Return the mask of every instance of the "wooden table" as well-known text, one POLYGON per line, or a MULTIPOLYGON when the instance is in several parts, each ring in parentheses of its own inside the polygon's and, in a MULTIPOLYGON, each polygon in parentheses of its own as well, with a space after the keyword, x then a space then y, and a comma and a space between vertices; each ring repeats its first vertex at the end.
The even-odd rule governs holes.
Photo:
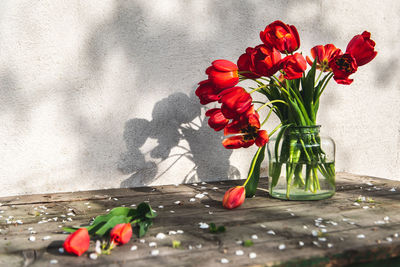
POLYGON ((0 198, 0 230, 0 266, 72 266, 83 265, 106 266, 240 266, 244 265, 287 266, 340 266, 356 263, 389 259, 400 256, 400 205, 400 182, 343 173, 337 173, 337 193, 333 198, 320 201, 282 201, 268 197, 266 179, 262 179, 259 190, 254 198, 246 200, 240 208, 232 211, 221 208, 221 200, 224 193, 228 188, 242 183, 242 181, 232 181, 124 189, 103 190, 67 193, 19 196, 0 198), (94 251, 94 244, 83 256, 78 257, 60 253, 59 249, 67 235, 62 233, 61 226, 84 224, 97 215, 105 213, 107 209, 119 206, 136 204, 147 200, 158 213, 153 226, 141 241, 136 238, 125 245, 114 249, 111 255, 101 255, 96 260, 90 259, 89 254, 94 251), (210 233, 209 229, 200 229, 199 223, 212 223, 226 226, 226 232, 217 234, 210 233), (245 240, 253 240, 254 246, 244 247, 241 243, 245 240), (172 248, 172 240, 181 241, 181 248, 172 248), (166 235, 164 239, 156 239, 158 232, 166 235), (150 242, 156 242, 156 247, 149 247, 150 242), (31 236, 35 236, 35 241, 28 240, 31 236), (136 246, 138 250, 131 250, 131 246, 136 246))

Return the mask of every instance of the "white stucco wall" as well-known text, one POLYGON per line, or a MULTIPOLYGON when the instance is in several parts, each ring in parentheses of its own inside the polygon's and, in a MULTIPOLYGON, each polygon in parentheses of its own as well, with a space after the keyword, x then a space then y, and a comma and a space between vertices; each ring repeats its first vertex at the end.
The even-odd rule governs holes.
POLYGON ((205 79, 204 71, 213 59, 224 58, 235 61, 246 47, 260 44, 259 31, 272 21, 280 19, 298 28, 302 43, 300 51, 307 55, 312 45, 332 43, 343 49, 354 35, 368 29, 377 44, 378 56, 370 64, 360 67, 351 86, 340 86, 332 81, 322 99, 319 120, 323 126, 322 131, 334 138, 337 144, 337 170, 400 180, 400 95, 399 73, 400 35, 400 2, 387 0, 378 2, 370 0, 334 1, 239 1, 235 0, 215 1, 154 0, 118 1, 2 1, 0 9, 0 156, 1 196, 18 194, 67 191, 172 183, 245 177, 254 148, 234 151, 225 150, 220 144, 222 135, 209 129, 204 120, 204 109, 200 107, 194 93, 198 81, 205 79))

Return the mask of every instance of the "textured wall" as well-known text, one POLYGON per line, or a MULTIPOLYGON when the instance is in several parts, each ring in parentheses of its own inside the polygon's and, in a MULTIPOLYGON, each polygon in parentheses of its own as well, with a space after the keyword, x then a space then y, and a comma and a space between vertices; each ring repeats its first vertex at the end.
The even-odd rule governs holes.
POLYGON ((323 130, 337 141, 337 170, 396 179, 400 178, 400 102, 399 81, 400 23, 398 17, 400 2, 363 0, 343 1, 240 1, 234 0, 216 1, 152 0, 114 1, 3 1, 0 10, 0 156, 1 196, 17 194, 64 191, 186 182, 199 179, 210 180, 245 177, 254 149, 231 151, 221 148, 221 133, 214 133, 204 122, 204 110, 194 96, 195 83, 205 78, 204 71, 211 61, 218 58, 236 60, 246 47, 259 44, 258 32, 276 18, 297 26, 302 42, 301 51, 306 54, 313 45, 331 42, 344 49, 352 36, 368 28, 377 44, 378 56, 373 62, 360 68, 354 76, 355 82, 350 86, 340 86, 332 82, 323 97, 319 120, 323 130))

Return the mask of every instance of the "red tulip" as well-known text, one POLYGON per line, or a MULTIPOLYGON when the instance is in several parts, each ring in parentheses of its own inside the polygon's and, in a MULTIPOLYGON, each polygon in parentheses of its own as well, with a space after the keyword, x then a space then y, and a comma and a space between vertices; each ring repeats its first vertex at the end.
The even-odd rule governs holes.
POLYGON ((264 146, 268 142, 269 138, 267 132, 264 130, 259 130, 260 126, 259 115, 254 109, 252 105, 246 113, 242 115, 237 119, 232 122, 225 127, 224 131, 224 135, 237 134, 235 135, 224 139, 222 143, 225 148, 229 149, 246 148, 256 143, 257 146, 264 146))
POLYGON ((236 186, 227 190, 224 196, 222 203, 223 207, 227 209, 233 209, 239 206, 244 202, 245 198, 245 187, 243 186, 236 186))
POLYGON ((248 110, 251 105, 252 101, 250 94, 246 92, 246 90, 241 87, 235 87, 226 89, 220 93, 220 98, 219 102, 222 103, 221 107, 221 111, 225 117, 225 118, 229 119, 233 119, 239 116, 248 110))
POLYGON ((243 75, 250 78, 256 78, 260 76, 271 76, 278 71, 278 64, 281 58, 281 54, 274 48, 269 48, 264 45, 259 45, 254 48, 250 47, 246 49, 246 53, 240 56, 238 60, 238 66, 240 71, 250 71, 253 72, 248 74, 244 73, 243 75))
POLYGON ((286 24, 278 20, 266 26, 264 31, 260 32, 260 37, 264 44, 269 47, 275 48, 282 53, 291 53, 297 50, 300 45, 300 41, 299 36, 297 30, 295 26, 286 24))
POLYGON ((282 69, 284 76, 284 78, 288 80, 297 79, 302 77, 304 71, 306 70, 307 66, 306 60, 304 58, 300 53, 294 53, 296 54, 287 56, 281 60, 280 65, 282 69))
POLYGON ((132 236, 132 228, 130 223, 124 223, 122 224, 118 224, 114 226, 110 233, 110 240, 116 244, 118 245, 122 245, 126 243, 128 243, 132 236))
POLYGON ((90 237, 87 229, 85 228, 81 228, 76 231, 68 236, 63 244, 63 247, 66 252, 78 255, 79 256, 83 254, 84 252, 88 250, 90 243, 90 237))
POLYGON ((311 49, 311 55, 313 59, 312 61, 308 56, 306 58, 309 65, 312 66, 315 59, 317 60, 317 66, 316 64, 317 69, 318 69, 324 72, 328 71, 332 71, 329 66, 329 62, 336 56, 342 54, 341 50, 337 48, 332 44, 328 44, 324 46, 320 45, 316 46, 311 49))
POLYGON ((221 91, 221 89, 216 88, 209 80, 206 80, 199 82, 199 87, 196 89, 195 94, 199 97, 201 105, 205 105, 212 102, 218 101, 220 97, 218 95, 221 91))
POLYGON ((237 62, 238 67, 239 71, 244 72, 251 72, 249 73, 242 73, 242 75, 247 77, 250 78, 258 78, 261 76, 255 73, 255 71, 254 64, 252 60, 252 55, 256 52, 255 48, 249 47, 246 50, 246 52, 240 56, 237 62))
POLYGON ((239 82, 238 71, 238 66, 234 63, 230 61, 219 59, 221 60, 216 60, 212 62, 212 66, 207 68, 206 73, 209 77, 209 81, 218 88, 229 88, 235 86, 239 82))
POLYGON ((355 59, 357 65, 360 66, 364 65, 368 63, 373 59, 374 59, 377 54, 377 51, 374 51, 375 43, 374 41, 370 39, 371 34, 369 32, 365 31, 360 35, 358 35, 354 36, 347 46, 346 51, 346 53, 348 53, 352 55, 355 59))
POLYGON ((334 74, 333 78, 338 84, 342 84, 347 85, 352 83, 354 79, 349 79, 348 76, 357 71, 357 66, 355 58, 350 54, 348 53, 344 53, 346 54, 336 56, 330 61, 329 65, 332 70, 334 74))
POLYGON ((222 114, 221 109, 217 108, 215 108, 207 111, 205 115, 209 117, 208 123, 210 127, 214 129, 215 131, 219 131, 221 130, 228 124, 229 120, 222 114))

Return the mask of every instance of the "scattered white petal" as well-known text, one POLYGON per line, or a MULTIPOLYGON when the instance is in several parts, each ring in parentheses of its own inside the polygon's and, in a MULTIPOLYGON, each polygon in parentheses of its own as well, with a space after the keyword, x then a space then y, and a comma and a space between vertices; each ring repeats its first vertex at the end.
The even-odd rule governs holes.
POLYGON ((129 206, 134 207, 136 206, 136 204, 132 204, 129 206))
POLYGON ((334 247, 333 246, 333 244, 331 243, 327 243, 327 247, 330 248, 334 247))
POLYGON ((140 243, 144 243, 147 242, 143 239, 140 239, 139 241, 140 243))
POLYGON ((29 239, 29 241, 34 242, 36 239, 36 237, 34 236, 30 236, 29 239))
POLYGON ((373 222, 377 225, 382 225, 386 223, 385 221, 381 220, 373 222))
POLYGON ((157 239, 163 239, 167 236, 163 233, 158 233, 156 236, 157 239))
POLYGON ((90 207, 92 206, 87 206, 88 209, 92 208, 90 207))
POLYGON ((244 254, 243 250, 236 250, 235 253, 235 255, 240 256, 244 255, 244 254))
POLYGON ((33 227, 30 227, 26 230, 30 231, 33 230, 33 227))
POLYGON ((175 231, 170 231, 169 230, 168 235, 175 235, 178 233, 175 231))
POLYGON ((327 231, 327 229, 321 229, 322 234, 323 233, 326 233, 327 231))
POLYGON ((359 206, 361 205, 357 202, 354 202, 353 205, 355 206, 359 206))
POLYGON ((318 236, 318 231, 314 230, 313 229, 311 233, 313 234, 311 235, 315 237, 318 236))
POLYGON ((71 221, 69 222, 73 221, 72 218, 69 217, 68 216, 67 221, 71 221))
POLYGON ((149 247, 156 247, 157 245, 157 243, 155 242, 150 242, 149 245, 149 247))
POLYGON ((268 234, 273 235, 277 234, 272 230, 269 230, 267 233, 268 234))
POLYGON ((191 202, 195 202, 197 200, 194 198, 190 198, 189 201, 191 202))
POLYGON ((101 244, 100 240, 96 240, 95 247, 95 252, 98 254, 102 254, 101 245, 101 244))
POLYGON ((111 209, 106 209, 106 212, 109 212, 110 210, 111 209))
POLYGON ((132 251, 136 251, 137 250, 137 246, 136 245, 132 245, 134 246, 131 246, 130 250, 132 251))
POLYGON ((278 247, 279 250, 284 250, 286 247, 286 245, 284 244, 280 244, 278 247))
POLYGON ((174 210, 170 210, 170 213, 175 213, 175 211, 174 210))
POLYGON ((75 216, 75 214, 71 212, 66 214, 69 216, 75 216))
POLYGON ((202 190, 204 190, 208 188, 204 186, 203 186, 199 188, 202 190))
POLYGON ((205 195, 200 193, 198 194, 196 194, 195 197, 196 198, 202 199, 205 195))
POLYGON ((357 235, 357 238, 362 239, 366 238, 365 237, 365 235, 364 234, 361 234, 357 235))
POLYGON ((213 187, 212 190, 218 190, 220 188, 216 187, 213 187))
POLYGON ((51 239, 51 236, 45 236, 41 239, 43 240, 47 240, 51 239))
POLYGON ((304 246, 304 242, 303 241, 299 241, 299 246, 302 246, 300 247, 304 246))
POLYGON ((98 258, 98 254, 96 253, 90 253, 89 257, 91 258, 89 259, 96 260, 98 258))
POLYGON ((312 241, 312 242, 315 246, 320 247, 320 244, 316 241, 312 241))
POLYGON ((394 187, 389 190, 391 192, 395 192, 396 190, 394 187))
POLYGON ((350 220, 347 218, 341 218, 343 219, 341 220, 346 222, 350 220))
POLYGON ((16 220, 15 223, 19 224, 23 224, 24 223, 20 220, 16 220))
POLYGON ((369 209, 369 206, 363 206, 363 209, 369 209))
POLYGON ((205 195, 208 195, 208 192, 204 192, 201 194, 205 195))
POLYGON ((250 237, 255 240, 258 239, 258 236, 254 234, 250 237))
POLYGON ((209 205, 203 205, 207 208, 209 208, 211 206, 209 205))
POLYGON ((307 229, 309 228, 305 225, 303 225, 303 229, 307 229))
POLYGON ((188 247, 189 250, 192 250, 193 248, 190 244, 188 247))
POLYGON ((327 240, 327 238, 323 237, 319 237, 318 240, 322 242, 326 242, 327 240))
POLYGON ((267 227, 263 224, 260 224, 261 229, 262 228, 266 228, 267 227))
POLYGON ((252 259, 256 258, 257 257, 256 253, 252 252, 249 254, 249 258, 252 259))
POLYGON ((59 261, 55 259, 51 259, 53 260, 50 260, 50 264, 57 264, 58 262, 59 261))
POLYGON ((223 258, 219 261, 223 264, 225 264, 229 263, 229 260, 225 258, 223 258))
POLYGON ((152 256, 156 256, 159 255, 159 250, 152 250, 151 253, 152 256))
POLYGON ((339 224, 337 222, 331 221, 326 222, 329 223, 334 226, 337 226, 339 224))
POLYGON ((201 249, 202 248, 202 244, 197 244, 196 247, 197 249, 201 249))
POLYGON ((206 182, 202 182, 201 185, 206 185, 207 183, 206 182))
POLYGON ((373 185, 371 182, 367 182, 366 185, 370 186, 374 186, 373 185))
POLYGON ((183 234, 185 232, 182 230, 177 230, 177 234, 183 234))
POLYGON ((181 203, 181 201, 175 201, 174 204, 178 204, 177 205, 181 203))
POLYGON ((291 216, 295 216, 295 214, 294 213, 290 213, 291 216))
POLYGON ((62 247, 58 249, 59 253, 62 253, 60 254, 64 253, 64 247, 63 249, 62 247))
POLYGON ((347 223, 350 223, 348 224, 354 225, 356 223, 351 221, 347 223))
POLYGON ((400 234, 396 233, 393 235, 395 238, 399 237, 399 235, 400 234))
POLYGON ((244 241, 238 240, 237 239, 236 244, 241 245, 243 242, 244 241))
POLYGON ((388 242, 392 242, 393 241, 391 237, 387 237, 386 239, 388 242))
POLYGON ((199 228, 204 229, 210 228, 208 227, 210 226, 206 223, 200 222, 199 224, 199 228))
POLYGON ((384 219, 385 221, 389 221, 389 216, 385 216, 384 219))
POLYGON ((163 209, 165 207, 163 205, 159 205, 158 207, 159 209, 163 209))
POLYGON ((196 183, 191 184, 194 186, 195 186, 199 185, 196 183))
POLYGON ((113 198, 114 201, 118 201, 118 198, 113 198))
POLYGON ((214 213, 210 211, 208 213, 211 215, 214 213))

